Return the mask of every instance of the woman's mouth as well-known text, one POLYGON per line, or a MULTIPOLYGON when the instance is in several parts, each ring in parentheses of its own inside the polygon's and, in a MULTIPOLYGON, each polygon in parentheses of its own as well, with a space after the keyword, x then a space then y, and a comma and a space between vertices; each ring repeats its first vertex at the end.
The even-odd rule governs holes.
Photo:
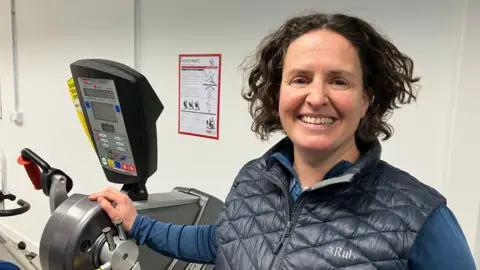
POLYGON ((307 124, 317 125, 321 125, 328 126, 332 124, 336 121, 336 119, 329 117, 320 116, 316 117, 312 116, 299 116, 299 119, 303 122, 307 124))

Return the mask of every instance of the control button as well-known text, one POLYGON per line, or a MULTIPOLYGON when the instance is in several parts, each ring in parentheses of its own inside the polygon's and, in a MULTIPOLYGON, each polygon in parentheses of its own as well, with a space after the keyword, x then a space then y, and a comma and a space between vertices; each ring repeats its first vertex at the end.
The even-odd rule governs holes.
POLYGON ((90 108, 91 106, 90 107, 90 102, 86 101, 85 100, 85 104, 86 108, 90 108))
POLYGON ((100 133, 99 136, 105 138, 107 137, 107 135, 102 133, 100 133))
POLYGON ((123 171, 124 170, 128 170, 128 168, 127 164, 123 163, 122 166, 123 171))
POLYGON ((126 160, 126 156, 122 156, 121 159, 122 161, 126 160))
POLYGON ((118 142, 116 142, 116 145, 119 146, 124 146, 124 143, 118 142))
POLYGON ((129 165, 129 169, 131 172, 135 172, 135 167, 133 165, 129 165))
POLYGON ((121 166, 120 162, 116 161, 114 161, 115 167, 117 168, 121 168, 121 166))
POLYGON ((105 143, 104 143, 101 145, 107 148, 109 147, 109 144, 105 143))
POLYGON ((114 161, 111 159, 108 160, 108 165, 112 167, 114 166, 114 161))
POLYGON ((106 143, 108 143, 108 140, 103 138, 99 140, 106 143))
POLYGON ((117 147, 117 150, 121 151, 125 151, 125 148, 121 147, 117 147))
POLYGON ((119 141, 123 141, 123 138, 117 136, 116 135, 115 140, 119 141))
POLYGON ((102 157, 101 160, 103 165, 106 165, 104 166, 108 165, 108 162, 106 158, 104 157, 102 157))
POLYGON ((119 105, 115 105, 115 108, 116 112, 120 112, 120 106, 119 105))

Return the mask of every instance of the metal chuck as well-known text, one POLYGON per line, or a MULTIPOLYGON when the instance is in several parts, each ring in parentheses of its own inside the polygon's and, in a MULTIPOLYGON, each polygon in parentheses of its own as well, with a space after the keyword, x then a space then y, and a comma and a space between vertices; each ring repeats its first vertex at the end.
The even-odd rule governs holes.
POLYGON ((141 270, 139 263, 137 262, 139 254, 138 246, 133 240, 128 238, 123 227, 122 221, 114 221, 118 235, 113 235, 113 230, 109 227, 103 228, 103 235, 105 240, 102 246, 99 250, 98 258, 101 265, 97 270, 141 270))

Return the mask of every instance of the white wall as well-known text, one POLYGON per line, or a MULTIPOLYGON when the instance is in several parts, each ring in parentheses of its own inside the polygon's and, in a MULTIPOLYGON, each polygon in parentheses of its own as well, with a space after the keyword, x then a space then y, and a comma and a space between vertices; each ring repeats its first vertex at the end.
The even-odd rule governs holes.
MULTIPOLYGON (((138 68, 150 81, 165 105, 165 110, 158 122, 160 168, 147 184, 150 192, 170 191, 176 185, 194 187, 213 194, 223 199, 240 167, 248 160, 260 155, 280 137, 273 138, 269 143, 260 143, 250 130, 251 120, 247 112, 247 104, 241 99, 242 73, 236 69, 246 56, 253 52, 260 39, 288 16, 310 8, 325 11, 339 11, 362 16, 387 33, 401 49, 415 59, 416 71, 422 78, 422 90, 417 104, 398 111, 391 121, 395 128, 395 135, 384 147, 384 159, 410 172, 424 182, 446 194, 465 231, 473 250, 480 195, 474 189, 480 186, 474 175, 467 170, 465 152, 472 148, 473 136, 463 114, 479 114, 479 110, 471 107, 474 81, 470 66, 479 59, 471 44, 461 50, 462 41, 478 39, 477 29, 470 27, 478 23, 478 0, 468 0, 472 7, 477 6, 477 15, 469 11, 467 20, 464 12, 465 0, 436 1, 435 5, 411 0, 398 2, 366 1, 355 5, 348 1, 319 1, 307 0, 296 2, 284 0, 204 1, 153 1, 140 1, 138 68), (177 107, 178 57, 180 53, 223 53, 221 101, 220 141, 177 135, 177 107), (466 20, 469 26, 463 40, 462 30, 466 20), (458 96, 454 107, 453 96, 458 96), (461 53, 463 61, 459 64, 461 53)), ((25 113, 25 126, 17 127, 7 119, 0 120, 0 146, 10 160, 8 177, 11 191, 32 203, 32 210, 25 215, 1 220, 3 224, 35 243, 39 241, 42 227, 48 218, 48 199, 41 193, 32 189, 22 168, 14 163, 22 147, 31 147, 53 165, 65 170, 75 181, 74 192, 90 193, 108 185, 79 123, 67 90, 66 82, 69 77, 69 64, 77 59, 87 57, 102 57, 134 65, 133 0, 87 1, 67 2, 58 0, 17 2, 21 110, 25 113)), ((8 6, 5 0, 0 7, 0 76, 4 116, 13 111, 11 49, 8 6)))

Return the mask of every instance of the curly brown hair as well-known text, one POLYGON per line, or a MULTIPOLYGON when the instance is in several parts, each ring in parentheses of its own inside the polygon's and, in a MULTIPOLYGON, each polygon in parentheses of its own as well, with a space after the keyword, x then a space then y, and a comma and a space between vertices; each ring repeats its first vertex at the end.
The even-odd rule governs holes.
POLYGON ((393 135, 393 127, 387 122, 394 109, 400 108, 400 104, 407 104, 416 99, 416 89, 415 85, 421 78, 413 76, 413 60, 401 52, 388 39, 378 32, 367 22, 359 18, 342 14, 335 14, 313 13, 290 18, 278 29, 264 38, 253 56, 253 64, 246 67, 248 78, 248 88, 242 91, 242 95, 249 103, 249 111, 254 120, 251 129, 263 140, 268 140, 269 134, 278 131, 283 131, 278 112, 279 92, 282 75, 283 61, 289 46, 294 40, 311 31, 321 29, 325 29, 336 32, 346 38, 357 50, 362 65, 364 89, 369 89, 368 93, 371 103, 366 115, 361 121, 356 131, 356 139, 363 143, 369 143, 382 136, 385 141, 393 135))

